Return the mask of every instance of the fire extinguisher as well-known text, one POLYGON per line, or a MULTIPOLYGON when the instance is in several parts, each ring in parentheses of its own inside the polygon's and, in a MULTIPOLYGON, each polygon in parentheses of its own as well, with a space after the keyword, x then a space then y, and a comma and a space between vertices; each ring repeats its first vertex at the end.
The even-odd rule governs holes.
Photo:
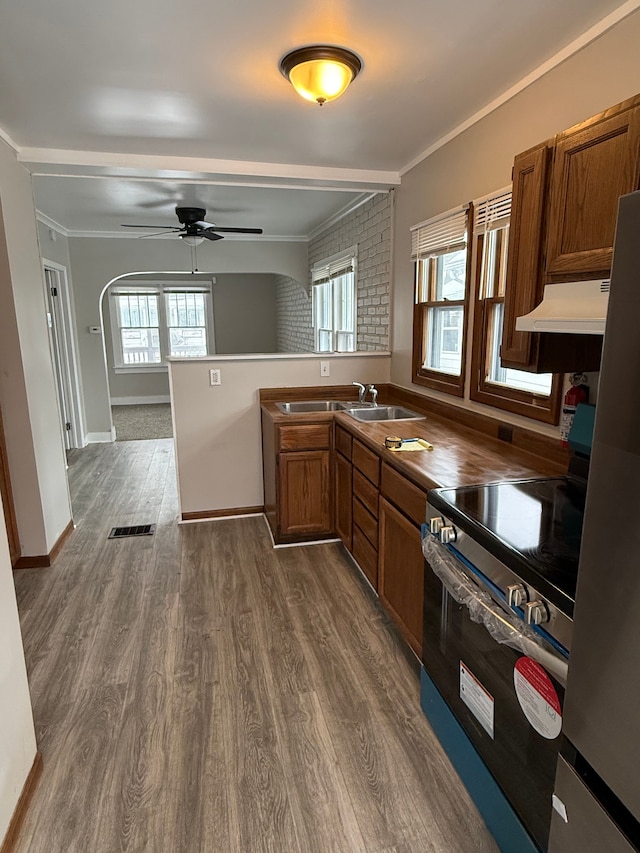
POLYGON ((581 373, 577 373, 570 376, 571 387, 567 391, 564 397, 561 417, 560 422, 560 433, 562 446, 568 447, 568 438, 578 404, 587 402, 588 398, 588 394, 587 377, 581 373))

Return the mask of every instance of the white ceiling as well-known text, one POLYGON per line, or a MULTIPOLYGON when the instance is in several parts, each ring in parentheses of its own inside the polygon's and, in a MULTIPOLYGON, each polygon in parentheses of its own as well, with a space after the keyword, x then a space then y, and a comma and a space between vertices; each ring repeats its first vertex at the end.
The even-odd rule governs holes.
POLYGON ((109 0, 108 4, 81 0, 0 0, 0 126, 35 172, 54 172, 36 182, 36 200, 43 212, 72 230, 113 230, 113 223, 148 213, 170 214, 176 201, 201 200, 207 209, 234 208, 233 221, 221 212, 216 224, 244 224, 245 214, 253 225, 264 209, 283 209, 279 222, 262 226, 271 233, 298 233, 345 205, 344 192, 391 186, 407 164, 620 6, 620 0, 421 0, 280 0, 219 3, 191 0, 188 4, 155 0, 109 0), (300 99, 277 69, 280 57, 294 47, 321 42, 346 45, 362 57, 364 69, 343 97, 321 108, 300 99), (252 207, 249 191, 231 190, 232 175, 241 176, 237 182, 272 186, 329 182, 343 190, 322 201, 316 190, 304 225, 299 221, 306 202, 291 202, 299 232, 281 231, 292 227, 284 212, 289 197, 284 189, 252 207), (117 175, 120 180, 71 180, 67 175, 117 175), (185 185, 185 176, 212 181, 206 188, 185 185), (127 187, 127 181, 145 175, 152 180, 143 186, 127 187), (166 198, 164 207, 148 207, 166 198))

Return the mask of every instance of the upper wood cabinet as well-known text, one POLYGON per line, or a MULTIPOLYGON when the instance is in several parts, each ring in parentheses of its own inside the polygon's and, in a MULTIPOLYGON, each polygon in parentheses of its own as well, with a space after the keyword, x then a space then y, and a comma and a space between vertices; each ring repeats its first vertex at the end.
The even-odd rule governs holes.
POLYGON ((639 184, 640 146, 640 105, 627 106, 623 104, 556 137, 553 167, 551 178, 546 248, 545 276, 548 282, 569 277, 573 279, 610 271, 619 197, 636 189, 639 184))
POLYGON ((516 318, 529 312, 540 302, 542 295, 542 278, 544 207, 550 158, 552 151, 546 142, 515 157, 513 172, 512 206, 509 245, 508 249, 502 346, 500 354, 503 365, 514 367, 528 366, 535 363, 537 356, 537 336, 515 330, 516 318))
POLYGON ((504 366, 539 372, 567 372, 598 369, 602 342, 599 336, 525 333, 515 330, 516 318, 531 311, 542 299, 545 284, 606 277, 610 272, 619 197, 640 187, 640 95, 598 115, 517 156, 514 161, 512 214, 509 243, 501 359, 504 366))

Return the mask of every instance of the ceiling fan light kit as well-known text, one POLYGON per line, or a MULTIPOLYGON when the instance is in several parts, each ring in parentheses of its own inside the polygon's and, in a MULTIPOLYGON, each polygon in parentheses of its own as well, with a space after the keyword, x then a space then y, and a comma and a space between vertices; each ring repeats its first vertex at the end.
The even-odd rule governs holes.
POLYGON ((296 49, 286 54, 281 60, 279 66, 281 72, 291 83, 296 91, 307 100, 317 102, 321 107, 325 102, 334 100, 342 94, 362 69, 362 62, 356 54, 349 50, 341 47, 325 45, 316 45, 296 49))

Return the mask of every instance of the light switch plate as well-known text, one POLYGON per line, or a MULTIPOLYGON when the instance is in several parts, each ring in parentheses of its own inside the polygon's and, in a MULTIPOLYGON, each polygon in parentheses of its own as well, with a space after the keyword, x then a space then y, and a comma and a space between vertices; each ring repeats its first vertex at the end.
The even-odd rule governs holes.
POLYGON ((330 361, 320 361, 320 375, 324 377, 330 376, 330 361))

